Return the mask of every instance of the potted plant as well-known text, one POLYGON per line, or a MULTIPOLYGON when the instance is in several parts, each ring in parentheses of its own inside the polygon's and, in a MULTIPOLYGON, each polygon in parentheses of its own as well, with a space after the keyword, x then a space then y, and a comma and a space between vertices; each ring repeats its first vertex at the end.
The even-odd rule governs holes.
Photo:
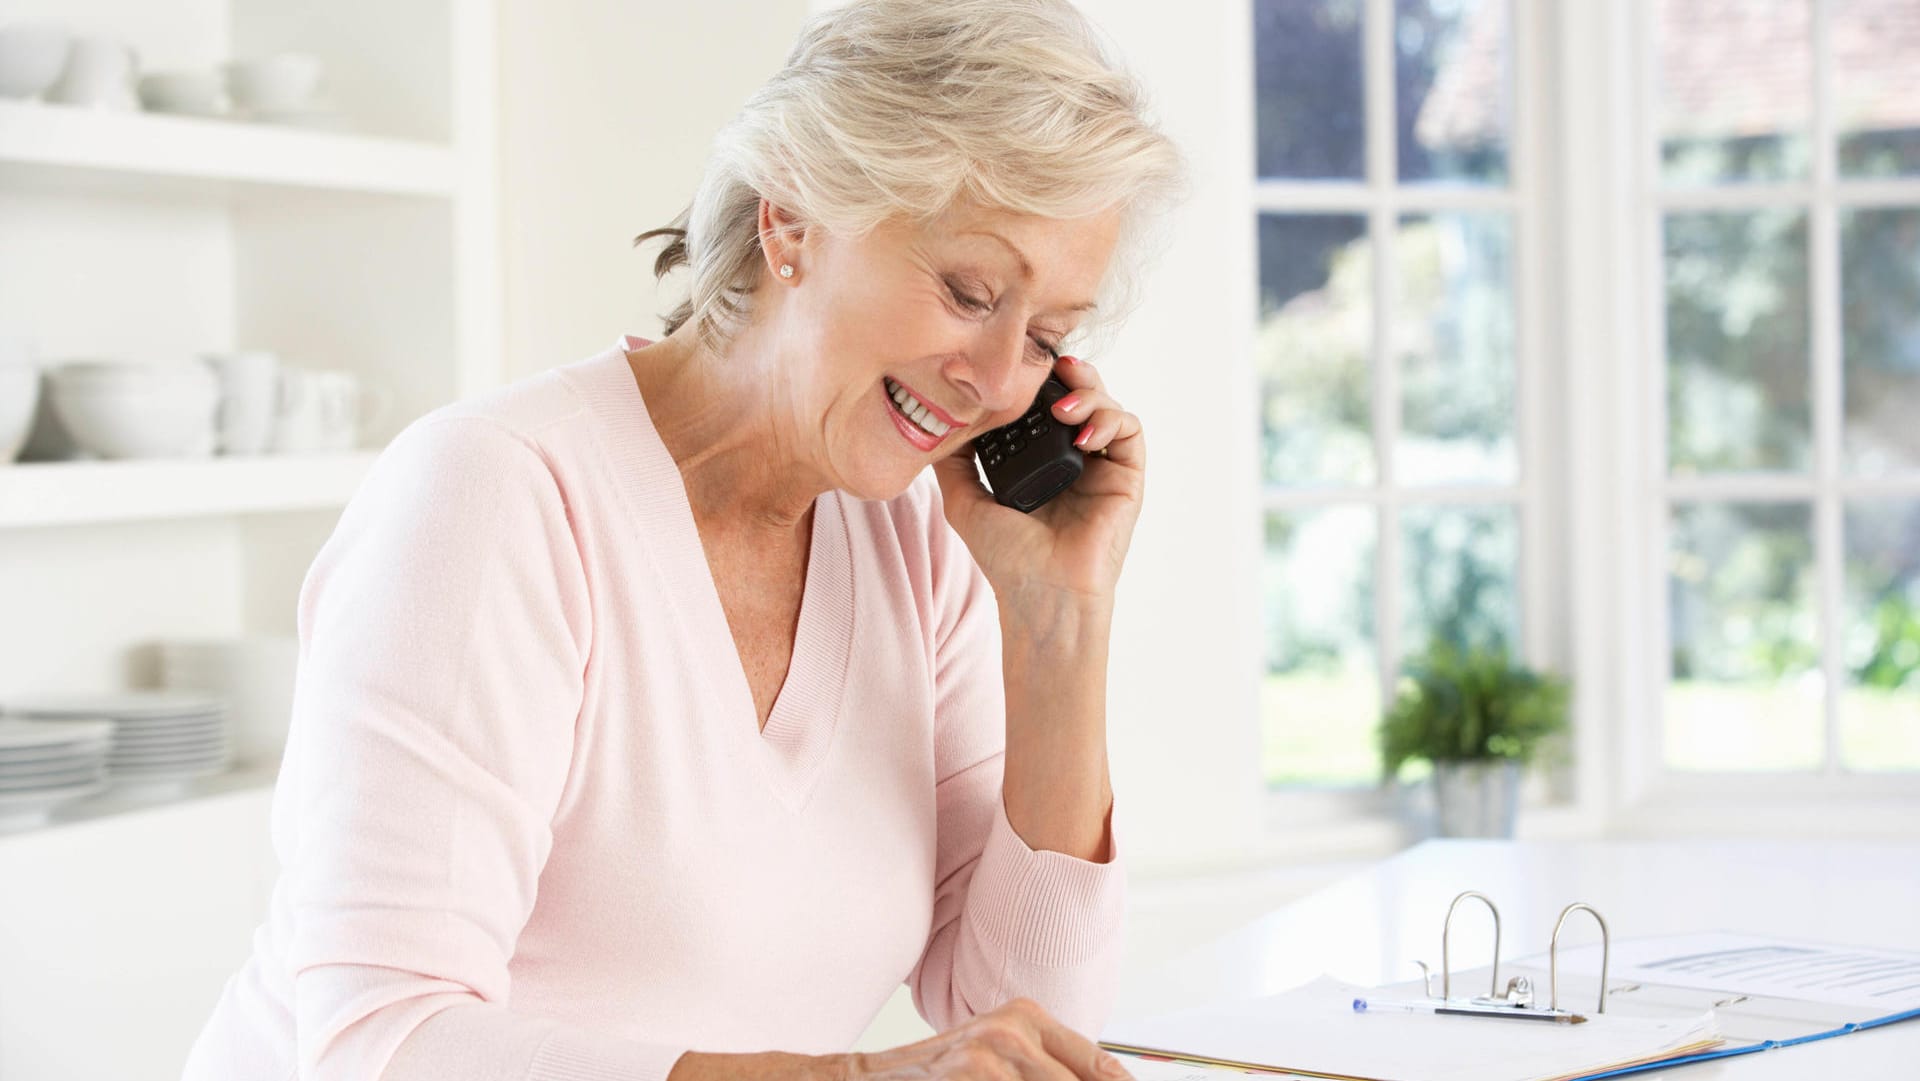
POLYGON ((1413 662, 1380 728, 1383 780, 1392 783, 1409 761, 1430 761, 1439 835, 1454 837, 1509 837, 1513 835, 1520 775, 1548 739, 1566 730, 1570 687, 1565 679, 1513 663, 1504 648, 1460 647, 1441 640, 1413 662))

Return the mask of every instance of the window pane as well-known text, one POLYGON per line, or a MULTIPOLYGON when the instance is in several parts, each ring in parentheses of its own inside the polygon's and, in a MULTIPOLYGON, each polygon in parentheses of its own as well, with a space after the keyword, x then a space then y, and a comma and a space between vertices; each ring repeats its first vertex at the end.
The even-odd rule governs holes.
POLYGON ((1665 218, 1666 316, 1670 464, 1675 473, 1726 470, 1789 470, 1806 468, 1809 453, 1810 375, 1805 215, 1788 211, 1676 213, 1665 218))
POLYGON ((1260 177, 1325 180, 1334 179, 1359 180, 1365 176, 1365 121, 1362 0, 1256 0, 1254 8, 1257 149, 1257 170, 1260 177))
POLYGON ((1842 294, 1846 456, 1849 467, 1861 473, 1875 474, 1920 468, 1920 364, 1920 208, 1855 210, 1842 214, 1842 294))
POLYGON ((1766 770, 1818 768, 1824 759, 1823 704, 1813 585, 1810 509, 1806 504, 1701 504, 1674 508, 1670 557, 1671 678, 1664 703, 1666 764, 1673 769, 1766 770))
POLYGON ((1915 80, 1916 57, 1920 57, 1920 7, 1911 0, 1830 0, 1830 38, 1833 60, 1836 117, 1839 133, 1839 167, 1844 176, 1920 175, 1920 83, 1915 80))
POLYGON ((1847 602, 1843 656, 1848 678, 1840 703, 1841 760, 1847 768, 1859 770, 1920 769, 1920 501, 1856 503, 1846 508, 1847 602))
POLYGON ((1507 0, 1395 0, 1395 72, 1399 174, 1402 181, 1446 181, 1500 184, 1506 180, 1512 80, 1507 22, 1507 0))
POLYGON ((1516 508, 1509 506, 1423 506, 1406 506, 1401 513, 1402 567, 1401 652, 1406 659, 1419 655, 1437 638, 1460 646, 1505 647, 1517 654, 1521 650, 1517 582, 1519 566, 1519 528, 1516 508))
POLYGON ((1504 214, 1440 214, 1404 217, 1395 241, 1400 302, 1395 314, 1394 343, 1400 356, 1404 414, 1395 460, 1397 474, 1405 483, 1512 482, 1517 474, 1514 429, 1515 372, 1510 220, 1504 214))
POLYGON ((1267 655, 1262 707, 1265 720, 1264 773, 1269 783, 1363 784, 1373 781, 1380 773, 1374 735, 1380 714, 1379 674, 1373 643, 1373 567, 1377 514, 1369 507, 1341 507, 1294 513, 1270 513, 1267 518, 1264 575, 1267 655))
POLYGON ((1665 180, 1682 183, 1799 178, 1807 175, 1812 74, 1808 0, 1742 0, 1736 3, 1702 3, 1697 0, 1660 0, 1652 6, 1657 21, 1660 130, 1665 180))
POLYGON ((1262 380, 1263 476, 1269 484, 1368 483, 1375 474, 1371 429, 1372 269, 1365 217, 1348 215, 1261 215, 1259 222, 1261 277, 1261 319, 1256 348, 1262 380))

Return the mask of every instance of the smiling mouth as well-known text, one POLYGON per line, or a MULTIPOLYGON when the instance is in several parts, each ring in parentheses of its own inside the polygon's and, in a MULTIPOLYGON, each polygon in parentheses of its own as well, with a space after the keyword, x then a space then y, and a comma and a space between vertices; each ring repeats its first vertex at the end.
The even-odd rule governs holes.
POLYGON ((953 428, 934 415, 924 404, 920 402, 903 386, 887 377, 883 377, 885 388, 895 412, 933 439, 943 439, 953 428))

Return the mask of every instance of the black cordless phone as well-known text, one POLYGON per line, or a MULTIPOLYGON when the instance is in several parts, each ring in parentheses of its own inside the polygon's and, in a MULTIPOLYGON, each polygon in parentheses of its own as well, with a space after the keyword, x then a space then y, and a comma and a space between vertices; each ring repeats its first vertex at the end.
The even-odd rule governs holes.
POLYGON ((1070 392, 1056 377, 1049 376, 1027 413, 1011 424, 984 433, 974 439, 974 451, 998 503, 1029 513, 1071 485, 1083 471, 1085 453, 1073 445, 1078 426, 1057 421, 1051 413, 1052 405, 1070 392))

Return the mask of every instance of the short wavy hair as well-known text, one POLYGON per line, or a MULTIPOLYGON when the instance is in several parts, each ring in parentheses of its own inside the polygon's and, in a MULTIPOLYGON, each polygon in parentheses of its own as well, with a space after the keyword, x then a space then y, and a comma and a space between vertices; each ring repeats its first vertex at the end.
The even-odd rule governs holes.
POLYGON ((758 211, 762 197, 791 214, 796 226, 856 238, 888 220, 928 226, 960 204, 1066 220, 1119 209, 1120 239, 1096 300, 1099 306, 1068 340, 1097 337, 1118 324, 1136 305, 1140 275, 1166 239, 1157 229, 1162 212, 1187 197, 1184 156, 1148 119, 1144 92, 1070 0, 857 0, 810 18, 785 63, 716 136, 711 155, 690 205, 670 225, 641 233, 634 245, 660 235, 672 238, 654 261, 656 278, 684 265, 691 267, 690 295, 664 318, 668 335, 692 320, 699 342, 718 352, 751 317, 749 300, 763 273, 758 211))

